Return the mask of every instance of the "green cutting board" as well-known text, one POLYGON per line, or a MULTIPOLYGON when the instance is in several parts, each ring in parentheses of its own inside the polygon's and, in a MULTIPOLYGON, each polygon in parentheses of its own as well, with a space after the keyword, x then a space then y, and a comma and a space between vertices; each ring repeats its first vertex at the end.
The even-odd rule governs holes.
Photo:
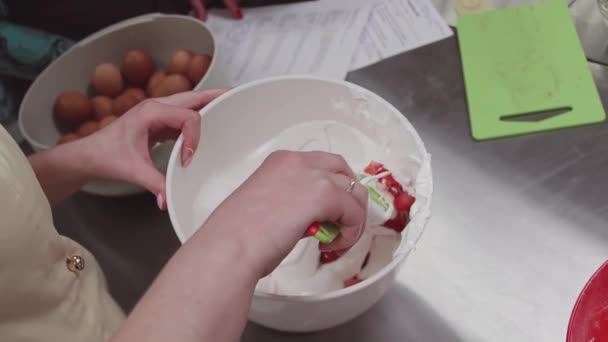
POLYGON ((467 97, 472 135, 475 140, 492 139, 602 122, 606 116, 566 4, 565 0, 552 0, 546 2, 460 17, 457 26, 467 97))

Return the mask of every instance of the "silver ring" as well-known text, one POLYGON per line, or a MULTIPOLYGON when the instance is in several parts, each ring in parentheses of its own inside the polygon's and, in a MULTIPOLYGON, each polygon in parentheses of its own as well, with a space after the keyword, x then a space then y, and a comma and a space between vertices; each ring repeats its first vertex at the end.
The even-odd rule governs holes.
POLYGON ((353 192, 355 187, 357 183, 357 180, 353 178, 354 179, 351 179, 350 183, 347 189, 345 190, 349 193, 351 193, 353 192))

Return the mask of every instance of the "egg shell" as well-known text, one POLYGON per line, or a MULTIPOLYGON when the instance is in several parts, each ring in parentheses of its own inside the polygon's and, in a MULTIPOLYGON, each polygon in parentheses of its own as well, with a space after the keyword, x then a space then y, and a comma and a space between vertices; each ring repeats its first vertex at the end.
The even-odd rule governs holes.
POLYGON ((128 51, 123 60, 121 71, 126 80, 133 85, 142 86, 146 84, 148 80, 155 70, 155 64, 151 56, 146 52, 140 49, 135 49, 128 51))
POLYGON ((87 96, 77 91, 66 91, 57 97, 54 104, 54 111, 55 117, 60 124, 73 125, 77 125, 85 121, 92 119, 93 105, 87 96))
POLYGON ((80 126, 77 131, 77 135, 81 137, 85 137, 96 132, 99 128, 99 123, 95 121, 87 121, 80 126))
POLYGON ((62 144, 74 141, 80 138, 77 134, 71 133, 66 133, 68 134, 64 134, 59 140, 57 144, 62 144))
POLYGON ((147 85, 146 90, 146 91, 149 96, 153 92, 153 88, 154 88, 167 76, 167 72, 163 70, 157 70, 150 78, 147 85))
POLYGON ((185 50, 176 50, 173 54, 170 61, 169 67, 168 69, 169 73, 176 73, 185 74, 189 67, 190 61, 193 56, 192 52, 185 50))
POLYGON ((195 55, 191 60, 186 74, 189 80, 195 85, 199 83, 204 76, 208 69, 211 63, 211 56, 204 54, 199 55, 195 55))
POLYGON ((157 86, 153 88, 151 95, 153 97, 160 97, 169 96, 174 94, 191 90, 192 88, 190 81, 184 76, 180 74, 171 74, 163 79, 157 86))
POLYGON ((99 123, 99 129, 100 129, 104 128, 117 119, 117 117, 113 115, 109 115, 111 116, 104 117, 99 123))
POLYGON ((121 73, 118 67, 109 63, 98 64, 93 74, 92 84, 96 94, 103 95, 114 98, 120 94, 124 88, 124 84, 121 73))
POLYGON ((91 101, 93 108, 93 113, 95 120, 99 121, 103 119, 103 118, 112 114, 112 106, 113 100, 109 97, 100 95, 92 98, 91 101))

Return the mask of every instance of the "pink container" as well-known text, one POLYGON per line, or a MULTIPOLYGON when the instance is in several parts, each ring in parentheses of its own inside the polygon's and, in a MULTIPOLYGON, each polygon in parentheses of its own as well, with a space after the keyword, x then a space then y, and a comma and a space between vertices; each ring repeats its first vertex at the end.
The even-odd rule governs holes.
POLYGON ((587 283, 578 298, 572 312, 569 324, 566 341, 569 342, 599 342, 608 341, 608 260, 594 273, 587 283))

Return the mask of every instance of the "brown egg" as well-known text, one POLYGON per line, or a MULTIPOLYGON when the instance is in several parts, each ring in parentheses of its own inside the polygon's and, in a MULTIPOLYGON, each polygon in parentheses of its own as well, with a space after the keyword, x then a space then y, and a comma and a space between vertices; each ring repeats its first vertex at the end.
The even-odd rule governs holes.
POLYGON ((188 78, 192 83, 194 85, 198 84, 201 79, 203 78, 209 67, 211 62, 211 56, 205 54, 200 55, 195 55, 191 60, 186 74, 188 78))
POLYGON ((184 76, 180 74, 173 74, 166 77, 155 87, 152 90, 151 97, 162 97, 167 96, 186 91, 191 90, 191 84, 189 80, 184 76))
POLYGON ((123 94, 115 99, 113 103, 112 112, 113 110, 113 115, 117 116, 121 116, 140 102, 132 95, 125 95, 123 94))
POLYGON ((91 99, 91 101, 93 108, 93 112, 95 120, 99 121, 105 117, 112 114, 112 106, 113 100, 106 96, 96 96, 91 99))
POLYGON ((118 116, 120 116, 124 114, 129 108, 130 100, 126 97, 120 96, 113 100, 112 111, 113 115, 118 116))
POLYGON ((189 64, 193 54, 189 51, 185 50, 176 50, 173 54, 171 59, 170 64, 168 69, 169 73, 177 73, 184 74, 188 71, 189 64))
POLYGON ((122 95, 126 96, 130 96, 137 100, 137 104, 138 103, 142 101, 146 98, 146 95, 144 90, 140 88, 129 88, 124 91, 122 95))
POLYGON ((68 133, 66 134, 65 134, 59 139, 58 144, 62 144, 74 141, 80 138, 77 134, 72 133, 68 133))
POLYGON ((104 63, 97 66, 95 69, 92 80, 93 87, 98 95, 105 95, 113 98, 117 96, 122 92, 124 85, 121 72, 117 66, 108 63, 104 63))
POLYGON ((77 135, 81 137, 85 137, 96 132, 99 128, 99 123, 95 121, 87 121, 80 126, 77 131, 77 135))
POLYGON ((59 123, 70 125, 77 125, 92 118, 93 107, 90 100, 83 94, 77 91, 66 91, 58 96, 55 101, 54 108, 54 114, 59 123))
POLYGON ((126 80, 134 85, 141 86, 145 85, 150 77, 155 72, 155 65, 153 60, 147 52, 139 49, 134 49, 127 52, 123 61, 122 68, 122 72, 126 80))
POLYGON ((107 126, 111 123, 117 119, 117 117, 113 115, 109 115, 111 116, 104 117, 99 123, 99 129, 101 129, 107 126))
POLYGON ((146 90, 146 91, 149 96, 152 92, 152 89, 158 85, 167 75, 167 73, 163 70, 157 70, 150 78, 147 85, 146 90))

